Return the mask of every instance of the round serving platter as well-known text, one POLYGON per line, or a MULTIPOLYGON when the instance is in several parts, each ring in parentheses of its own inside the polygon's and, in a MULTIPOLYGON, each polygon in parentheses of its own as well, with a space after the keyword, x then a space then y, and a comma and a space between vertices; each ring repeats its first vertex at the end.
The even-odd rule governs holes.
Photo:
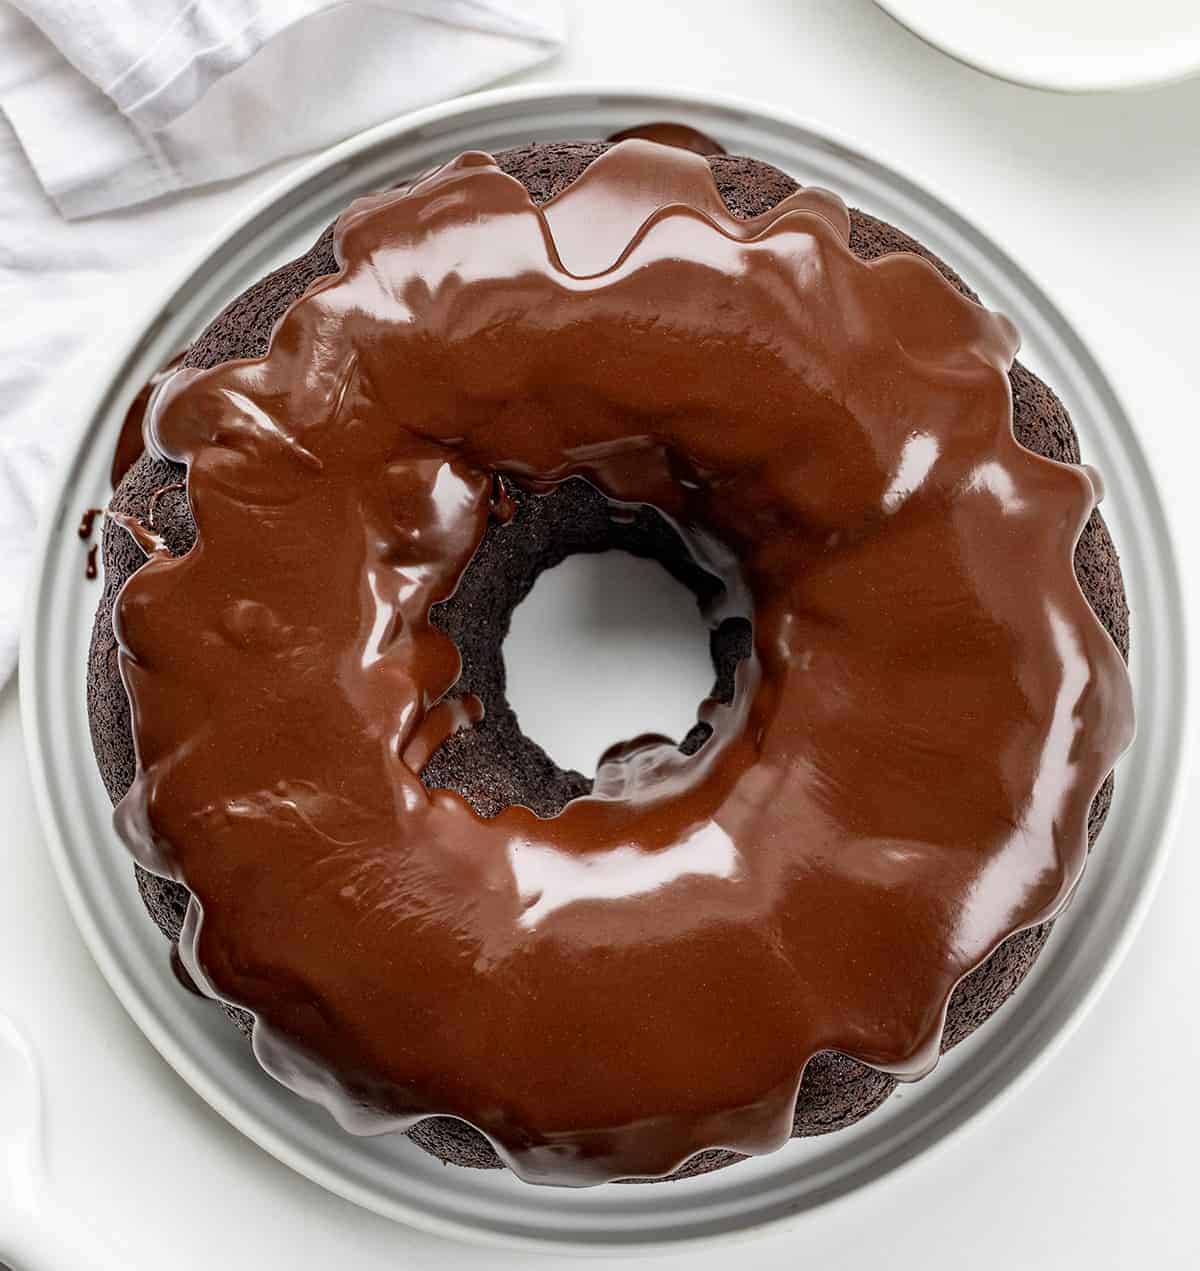
POLYGON ((1131 939, 1161 867, 1183 756, 1183 605, 1166 518, 1147 462, 1127 417, 1095 361, 1045 295, 1001 249, 911 180, 796 120, 738 101, 625 89, 547 87, 489 92, 409 115, 336 146, 248 209, 197 258, 132 343, 113 358, 79 420, 79 433, 46 516, 20 656, 23 719, 33 781, 50 850, 79 929, 116 994, 164 1058, 223 1116, 271 1154, 323 1186, 381 1214, 440 1234, 493 1243, 585 1253, 662 1249, 778 1225, 877 1181, 960 1130, 1022 1081, 1055 1048, 1097 995, 1131 939), (343 1134, 328 1116, 264 1077, 239 1037, 210 1005, 178 990, 165 945, 142 909, 92 757, 84 701, 84 666, 98 585, 85 583, 76 528, 82 509, 108 501, 108 466, 125 407, 146 378, 199 331, 221 306, 259 276, 303 250, 349 201, 470 148, 497 150, 535 140, 600 138, 622 127, 657 119, 686 122, 717 138, 731 152, 752 154, 908 230, 970 279, 988 304, 1009 314, 1023 334, 1023 358, 1058 390, 1072 412, 1087 459, 1103 472, 1108 491, 1105 512, 1121 552, 1136 627, 1131 667, 1141 731, 1118 773, 1116 801, 1083 883, 1029 981, 994 1021, 945 1060, 936 1072, 858 1126, 828 1138, 794 1142, 775 1154, 688 1182, 659 1187, 609 1186, 579 1190, 531 1187, 502 1172, 451 1170, 398 1136, 357 1139, 343 1134))

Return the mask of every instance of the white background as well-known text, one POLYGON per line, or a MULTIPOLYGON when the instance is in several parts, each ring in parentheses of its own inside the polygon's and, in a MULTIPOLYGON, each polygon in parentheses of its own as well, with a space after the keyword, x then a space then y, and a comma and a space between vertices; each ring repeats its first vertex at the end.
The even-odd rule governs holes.
MULTIPOLYGON (((1200 411, 1196 300, 1200 285, 1200 80, 1133 96, 1064 98, 990 81, 927 48, 864 0, 591 3, 576 0, 569 51, 537 80, 623 80, 739 93, 791 109, 908 172, 973 220, 1025 265, 1077 326, 1111 376, 1151 451, 1179 539, 1186 584, 1200 596, 1200 500, 1195 489, 1200 411)), ((953 1142, 875 1190, 805 1219, 791 1230, 735 1248, 685 1254, 688 1269, 725 1266, 850 1268, 1181 1267, 1200 1264, 1193 1158, 1200 1127, 1193 1078, 1200 1055, 1200 957, 1194 932, 1200 873, 1190 831, 1200 817, 1200 794, 1190 792, 1163 886, 1139 938, 1107 994, 1047 1069, 1024 1091, 953 1142)), ((568 1258, 474 1250, 417 1234, 357 1210, 290 1173, 227 1127, 162 1063, 112 997, 75 933, 42 848, 25 772, 14 683, 0 693, 0 1003, 27 1027, 47 1073, 51 1186, 60 1197, 108 1234, 128 1271, 247 1269, 495 1268, 566 1265, 568 1258)), ((187 238, 147 245, 146 288, 164 285, 225 215, 270 181, 267 176, 191 199, 206 205, 187 238)))

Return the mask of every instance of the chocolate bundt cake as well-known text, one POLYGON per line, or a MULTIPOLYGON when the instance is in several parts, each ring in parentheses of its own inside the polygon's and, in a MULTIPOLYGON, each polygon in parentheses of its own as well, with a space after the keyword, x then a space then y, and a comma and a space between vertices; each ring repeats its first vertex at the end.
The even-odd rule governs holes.
POLYGON ((538 145, 460 159, 400 192, 360 200, 301 257, 249 287, 202 332, 155 398, 148 448, 119 482, 104 529, 104 579, 86 677, 93 746, 146 907, 201 992, 218 1000, 270 1073, 359 1133, 395 1127, 444 1161, 561 1183, 688 1177, 859 1120, 993 1015, 1034 964, 1106 818, 1115 760, 1131 736, 1127 612, 1120 569, 1067 413, 1049 387, 1014 359, 1015 336, 951 268, 901 231, 752 159, 631 142, 538 145), (522 730, 506 699, 502 644, 512 613, 540 573, 573 553, 619 549, 656 560, 694 591, 711 628, 715 686, 691 733, 614 746, 593 778, 560 769, 522 730))

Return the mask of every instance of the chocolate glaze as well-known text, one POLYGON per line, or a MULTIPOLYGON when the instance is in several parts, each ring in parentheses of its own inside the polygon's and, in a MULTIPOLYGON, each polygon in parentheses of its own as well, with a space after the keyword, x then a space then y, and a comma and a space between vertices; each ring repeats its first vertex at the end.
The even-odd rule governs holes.
POLYGON ((148 519, 150 528, 157 532, 156 515, 160 501, 167 495, 176 491, 186 491, 186 486, 184 482, 171 482, 156 490, 150 498, 148 509, 148 519))
POLYGON ((118 438, 110 471, 110 480, 114 490, 144 450, 143 429, 147 409, 155 389, 177 369, 183 360, 186 351, 181 351, 152 375, 137 393, 127 409, 118 438))
POLYGON ((85 542, 90 541, 94 530, 96 518, 103 515, 103 508, 88 508, 82 515, 77 531, 78 537, 85 542))
MULTIPOLYGON (((507 487, 516 509, 512 521, 491 523, 451 599, 431 609, 431 620, 456 642, 464 666, 455 692, 477 692, 488 711, 480 726, 454 734, 420 774, 426 787, 454 789, 485 817, 511 804, 525 804, 550 817, 592 786, 581 774, 560 771, 523 732, 506 699, 502 644, 512 614, 542 571, 577 551, 622 550, 653 558, 700 595, 703 580, 677 536, 649 506, 631 522, 610 520, 607 503, 593 486, 578 480, 561 483, 551 494, 522 496, 518 486, 507 487)), ((114 805, 128 791, 136 769, 134 744, 112 622, 114 603, 124 583, 147 559, 125 530, 106 526, 102 550, 105 574, 88 659, 88 714, 98 765, 114 805)), ((331 224, 306 253, 259 280, 215 317, 190 348, 184 365, 205 368, 230 359, 262 356, 277 320, 317 278, 337 272, 331 224)), ((842 1130, 884 1103, 896 1079, 835 1052, 821 1052, 808 1063, 796 1100, 794 1137, 842 1130)), ((1015 933, 956 986, 947 1007, 942 1049, 957 1045, 997 1011, 1033 966, 1054 924, 1049 922, 1015 933)), ((1074 568, 1082 593, 1124 657, 1129 649, 1129 620, 1117 554, 1098 508, 1088 520, 1075 548, 1074 568)), ((1068 413, 1050 388, 1017 360, 1010 370, 1013 434, 1024 447, 1059 462, 1079 464, 1079 447, 1068 413)), ((560 193, 609 147, 603 143, 558 142, 497 153, 496 163, 525 186, 537 205, 560 193)), ((710 156, 707 161, 727 207, 737 217, 759 216, 798 187, 783 173, 749 157, 710 156)), ((455 1166, 506 1168, 486 1138, 462 1119, 429 1116, 407 1131, 412 1142, 455 1166)), ((901 250, 922 255, 964 296, 979 299, 948 265, 897 228, 851 208, 850 248, 865 260, 901 250)), ((184 467, 145 453, 114 493, 113 507, 149 523, 149 502, 161 487, 186 477, 184 467)), ((178 939, 190 894, 184 885, 133 865, 146 909, 170 944, 178 939)), ((154 523, 177 556, 194 543, 195 524, 185 495, 178 491, 157 501, 154 523)), ((750 625, 742 624, 742 651, 713 649, 716 697, 729 701, 733 686, 732 664, 749 647, 750 625)), ((689 1158, 676 1172, 650 1182, 665 1183, 747 1159, 716 1148, 689 1158)), ((1089 844, 1096 844, 1115 787, 1111 773, 1093 801, 1088 818, 1089 844)), ((254 1017, 225 1003, 214 1003, 248 1041, 254 1017)), ((1109 836, 1104 853, 1124 850, 1124 843, 1109 836)))
POLYGON ((177 982, 188 992, 197 996, 205 996, 193 981, 182 960, 177 943, 173 943, 170 950, 169 961, 172 972, 177 982))
POLYGON ((96 579, 98 575, 97 557, 98 553, 98 544, 93 544, 88 550, 86 555, 85 572, 85 579, 90 581, 96 579))
MULTIPOLYGON (((109 520, 126 531, 137 545, 148 557, 170 555, 169 550, 161 535, 152 528, 145 525, 137 518, 110 509, 109 520)), ((153 500, 151 506, 151 515, 148 519, 152 519, 153 500)), ((158 491, 155 495, 163 493, 166 491, 158 491)))
POLYGON ((617 143, 622 141, 638 139, 687 150, 702 156, 727 154, 725 149, 717 142, 702 132, 688 125, 669 122, 652 122, 631 127, 612 134, 606 141, 617 143))
POLYGON ((1125 667, 1075 584, 1070 555, 1095 493, 1086 473, 1027 453, 1012 438, 1007 371, 1017 344, 1010 324, 956 294, 925 261, 898 254, 867 264, 848 252, 846 211, 831 195, 801 190, 755 221, 730 218, 701 159, 636 141, 612 148, 542 211, 484 155, 468 154, 405 193, 359 201, 337 224, 338 275, 314 285, 277 326, 268 357, 178 374, 155 401, 154 447, 186 465, 197 543, 179 559, 159 552, 125 584, 116 619, 140 765, 117 822, 139 861, 191 888, 180 953, 200 987, 255 1014, 254 1049, 268 1071, 364 1133, 444 1112, 478 1126, 522 1177, 568 1184, 662 1174, 706 1147, 762 1153, 786 1139, 802 1068, 817 1051, 835 1050, 908 1078, 933 1065, 950 991, 1007 936, 1055 914, 1083 869, 1088 807, 1133 727, 1125 667), (514 806, 485 821, 455 794, 420 785, 422 757, 473 712, 452 696, 458 652, 428 621, 430 606, 452 592, 486 527, 496 471, 534 491, 583 476, 616 505, 657 507, 716 579, 709 620, 748 613, 755 635, 731 701, 701 708, 710 736, 694 753, 645 738, 605 757, 593 793, 545 820, 514 806))

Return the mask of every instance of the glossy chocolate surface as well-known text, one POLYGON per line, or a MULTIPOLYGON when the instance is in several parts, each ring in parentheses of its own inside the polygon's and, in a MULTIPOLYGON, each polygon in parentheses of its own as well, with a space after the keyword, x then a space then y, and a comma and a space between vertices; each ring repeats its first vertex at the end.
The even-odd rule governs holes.
POLYGON ((153 374, 138 392, 128 406, 117 441, 110 470, 110 481, 114 490, 144 450, 143 429, 148 406, 155 389, 177 369, 185 354, 180 352, 153 374))
POLYGON ((81 519, 77 528, 77 536, 86 543, 91 540, 97 518, 103 517, 104 509, 95 507, 86 509, 81 515, 81 519))
POLYGON ((665 1173, 703 1147, 768 1152, 789 1137, 796 1086, 811 1055, 833 1049, 909 1078, 932 1067, 950 991, 1006 937, 1059 911, 1084 868, 1088 806, 1133 731, 1129 684, 1121 658, 1080 595, 1071 551, 1096 497, 1088 472, 1031 455, 1013 439, 1007 370, 1018 344, 1011 324, 957 294, 924 260, 899 254, 864 263, 848 250, 845 206, 825 192, 802 189, 757 220, 737 221, 724 208, 705 161, 686 151, 634 140, 614 147, 542 210, 484 154, 467 154, 405 191, 359 200, 336 227, 341 273, 316 283, 279 323, 267 357, 178 373, 154 400, 153 446, 185 464, 198 541, 179 559, 131 523, 152 559, 127 582, 115 614, 139 768, 116 822, 138 859, 193 891, 179 953, 200 989, 253 1011, 257 1057, 284 1084, 326 1105, 347 1129, 370 1134, 443 1112, 476 1124, 523 1178, 573 1185, 665 1173), (751 615, 755 637, 731 703, 701 706, 712 734, 694 755, 651 737, 609 751, 590 794, 546 820, 515 806, 485 821, 451 791, 424 789, 419 770, 446 734, 478 719, 478 702, 454 697, 458 651, 428 620, 430 606, 453 590, 488 523, 496 472, 538 491, 574 475, 595 483, 622 517, 631 503, 656 506, 724 587, 706 616, 751 615))
POLYGON ((606 139, 611 143, 638 139, 683 149, 702 156, 726 153, 725 149, 717 142, 706 134, 688 125, 663 121, 638 125, 616 132, 606 139))

